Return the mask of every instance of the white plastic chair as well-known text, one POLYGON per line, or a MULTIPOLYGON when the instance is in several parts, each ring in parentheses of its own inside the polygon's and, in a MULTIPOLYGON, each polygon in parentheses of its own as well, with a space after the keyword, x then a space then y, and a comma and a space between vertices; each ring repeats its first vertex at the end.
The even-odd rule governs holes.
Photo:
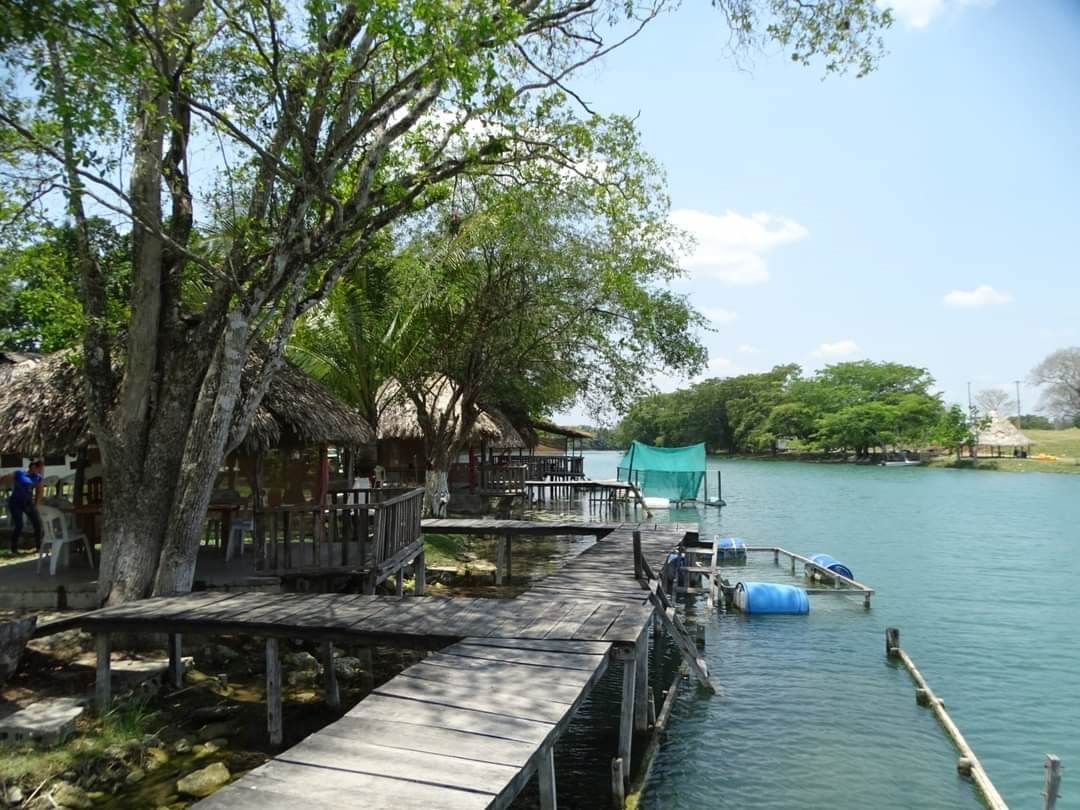
POLYGON ((91 545, 85 532, 77 529, 74 524, 74 515, 51 506, 41 505, 38 510, 42 523, 43 535, 36 568, 40 572, 42 560, 47 555, 51 556, 50 565, 50 575, 56 575, 58 562, 66 546, 73 542, 82 541, 86 550, 91 568, 95 567, 91 545))
POLYGON ((231 523, 230 531, 226 547, 226 561, 232 560, 234 549, 237 555, 242 557, 243 553, 243 540, 245 532, 250 533, 254 539, 255 522, 253 517, 246 517, 244 518, 234 518, 231 523))

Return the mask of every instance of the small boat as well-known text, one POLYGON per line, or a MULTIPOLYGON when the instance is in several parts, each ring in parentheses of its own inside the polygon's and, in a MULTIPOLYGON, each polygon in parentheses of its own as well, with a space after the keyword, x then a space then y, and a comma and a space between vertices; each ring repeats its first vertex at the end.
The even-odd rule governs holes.
POLYGON ((887 467, 895 467, 918 466, 922 464, 921 460, 905 459, 894 459, 890 460, 885 460, 880 462, 880 466, 887 467))

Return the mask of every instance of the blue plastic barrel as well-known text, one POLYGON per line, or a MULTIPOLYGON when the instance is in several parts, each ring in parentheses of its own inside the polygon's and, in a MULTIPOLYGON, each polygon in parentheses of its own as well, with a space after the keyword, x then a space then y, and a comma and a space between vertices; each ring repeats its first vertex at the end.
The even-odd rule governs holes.
POLYGON ((716 536, 714 542, 718 549, 718 556, 722 559, 732 559, 737 557, 741 558, 746 556, 747 552, 747 541, 741 538, 733 537, 722 537, 716 536))
POLYGON ((804 615, 809 613, 809 599, 805 590, 792 585, 754 582, 738 582, 735 589, 734 602, 736 606, 748 614, 765 615, 804 615))
POLYGON ((822 568, 845 577, 854 581, 854 576, 848 567, 826 554, 817 554, 810 557, 811 561, 822 568))

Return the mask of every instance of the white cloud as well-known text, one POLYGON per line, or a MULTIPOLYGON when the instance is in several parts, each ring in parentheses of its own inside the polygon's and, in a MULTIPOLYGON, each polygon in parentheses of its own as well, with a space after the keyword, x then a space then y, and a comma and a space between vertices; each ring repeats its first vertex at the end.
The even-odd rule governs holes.
POLYGON ((809 231, 802 225, 790 219, 761 212, 747 216, 730 210, 719 216, 701 211, 678 209, 671 213, 670 218, 673 224, 691 234, 697 242, 688 254, 681 257, 683 267, 696 277, 717 279, 730 285, 749 285, 763 283, 770 278, 766 258, 767 254, 776 247, 804 239, 809 231))
POLYGON ((970 291, 960 290, 952 290, 943 297, 944 306, 955 308, 970 308, 1009 303, 1013 300, 1011 294, 999 292, 989 285, 982 284, 970 291))
POLYGON ((994 0, 878 0, 877 5, 882 8, 891 8, 897 20, 913 28, 925 28, 936 18, 948 11, 974 6, 988 6, 993 4, 994 0))
POLYGON ((739 314, 734 311, 722 308, 714 307, 705 307, 701 309, 702 314, 711 321, 716 324, 733 322, 739 318, 739 314))
POLYGON ((832 358, 849 356, 860 351, 860 350, 855 340, 845 339, 836 342, 819 344, 819 347, 811 352, 811 356, 818 358, 832 358))
POLYGON ((753 345, 743 343, 745 344, 740 344, 737 348, 737 352, 745 354, 755 354, 761 352, 761 349, 753 345))

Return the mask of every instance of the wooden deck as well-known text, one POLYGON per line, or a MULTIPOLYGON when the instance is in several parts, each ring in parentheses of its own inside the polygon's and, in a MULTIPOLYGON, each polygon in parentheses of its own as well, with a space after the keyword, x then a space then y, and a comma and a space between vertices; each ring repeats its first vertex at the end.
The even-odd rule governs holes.
POLYGON ((576 535, 605 536, 619 528, 623 524, 590 522, 577 520, 537 521, 502 520, 485 518, 481 519, 427 518, 422 521, 422 528, 425 532, 449 534, 508 535, 512 536, 529 535, 535 536, 576 535))
POLYGON ((501 640, 469 638, 428 658, 379 688, 339 720, 194 806, 202 810, 347 807, 457 810, 507 807, 534 774, 540 773, 542 789, 554 792, 552 746, 607 667, 609 644, 583 641, 501 640))
POLYGON ((452 597, 406 597, 328 594, 204 593, 150 599, 98 610, 39 626, 36 635, 44 636, 76 625, 94 634, 153 630, 160 633, 241 634, 279 638, 301 638, 320 641, 364 642, 437 648, 468 637, 485 638, 577 640, 632 646, 651 613, 642 596, 637 605, 627 604, 615 613, 601 610, 602 605, 578 598, 544 602, 452 597))
MULTIPOLYGON (((279 639, 297 637, 323 642, 324 656, 333 656, 332 642, 365 642, 439 649, 382 686, 337 721, 195 805, 203 810, 365 807, 372 808, 506 808, 533 775, 538 775, 542 808, 556 808, 554 744, 613 659, 622 663, 623 697, 617 756, 613 761, 613 783, 626 783, 633 732, 648 729, 648 635, 655 609, 635 572, 634 533, 638 528, 642 555, 658 571, 679 541, 696 535, 696 527, 593 525, 599 541, 516 600, 425 597, 240 593, 205 593, 154 599, 100 610, 38 627, 38 636, 77 625, 96 633, 98 656, 97 699, 108 706, 110 634, 141 629, 170 634, 171 677, 178 684, 182 633, 239 633, 266 637, 268 724, 273 742, 281 740, 279 639)), ((582 533, 583 525, 486 521, 425 521, 425 529, 488 532, 504 535, 582 533)), ((337 685, 329 675, 326 697, 337 700, 337 685)), ((333 672, 332 658, 324 659, 325 670, 333 672)))

